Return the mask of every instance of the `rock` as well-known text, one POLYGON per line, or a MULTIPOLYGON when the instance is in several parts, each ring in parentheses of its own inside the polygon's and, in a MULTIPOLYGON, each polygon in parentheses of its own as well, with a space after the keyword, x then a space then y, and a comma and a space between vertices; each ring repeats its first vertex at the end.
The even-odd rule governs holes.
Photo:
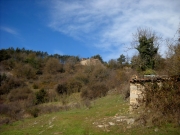
POLYGON ((116 116, 117 119, 125 119, 127 117, 125 116, 116 116))
POLYGON ((105 126, 101 125, 97 125, 99 128, 103 128, 105 126))
POLYGON ((53 120, 57 117, 53 117, 52 120, 53 120))
POLYGON ((154 130, 155 132, 159 132, 157 131, 160 129, 156 128, 154 130))
POLYGON ((50 125, 52 126, 49 126, 49 128, 53 128, 54 125, 50 125))
POLYGON ((110 125, 112 126, 116 124, 112 122, 109 122, 109 126, 110 125))
POLYGON ((130 125, 134 124, 135 119, 131 118, 126 120, 128 122, 126 123, 130 125))

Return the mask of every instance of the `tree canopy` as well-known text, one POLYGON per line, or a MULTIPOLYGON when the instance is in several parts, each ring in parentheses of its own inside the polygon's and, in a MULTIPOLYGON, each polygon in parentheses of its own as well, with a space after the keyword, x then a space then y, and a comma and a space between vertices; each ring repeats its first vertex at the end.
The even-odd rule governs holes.
POLYGON ((155 33, 148 29, 138 29, 137 33, 134 35, 135 39, 134 44, 134 49, 135 49, 139 52, 139 56, 138 54, 140 60, 137 62, 140 62, 139 65, 140 70, 143 71, 147 70, 148 69, 154 69, 155 67, 155 57, 158 53, 158 48, 159 50, 157 39, 158 41, 158 38, 155 33))
POLYGON ((126 61, 126 58, 122 53, 119 58, 117 60, 122 66, 122 63, 126 61))

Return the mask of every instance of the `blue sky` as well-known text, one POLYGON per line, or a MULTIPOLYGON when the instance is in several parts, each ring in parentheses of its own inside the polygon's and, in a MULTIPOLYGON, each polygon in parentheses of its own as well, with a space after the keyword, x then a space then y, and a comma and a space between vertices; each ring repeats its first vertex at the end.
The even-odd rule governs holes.
MULTIPOLYGON (((90 57, 99 53, 105 61, 118 58, 122 54, 127 55, 130 57, 138 53, 134 50, 127 51, 130 46, 133 39, 132 33, 135 33, 138 27, 143 27, 150 28, 155 31, 157 35, 162 36, 164 40, 168 38, 172 39, 176 33, 177 30, 180 26, 180 0, 103 0, 0 0, 0 49, 12 47, 16 48, 16 47, 40 51, 45 51, 49 54, 72 55, 83 57, 90 57)), ((161 42, 160 53, 163 55, 167 49, 165 42, 161 42)))

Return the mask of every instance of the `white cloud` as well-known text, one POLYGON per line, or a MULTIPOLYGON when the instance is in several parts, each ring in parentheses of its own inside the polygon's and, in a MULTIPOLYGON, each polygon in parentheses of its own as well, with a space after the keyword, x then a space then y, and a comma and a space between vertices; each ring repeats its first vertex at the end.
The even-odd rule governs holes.
MULTIPOLYGON (((125 0, 88 0, 84 1, 78 0, 53 0, 50 5, 50 20, 49 27, 55 30, 73 37, 87 42, 87 46, 89 41, 91 45, 98 48, 103 51, 101 55, 102 55, 105 60, 108 60, 110 57, 115 58, 119 57, 120 54, 123 53, 127 46, 129 46, 132 39, 132 33, 135 33, 138 27, 146 27, 151 28, 160 35, 164 38, 170 38, 174 36, 174 34, 178 28, 178 25, 180 21, 180 0, 159 0, 155 1, 147 0, 125 0)), ((160 50, 165 50, 164 46, 160 50)))
POLYGON ((11 28, 7 27, 0 27, 0 29, 4 31, 13 35, 18 35, 18 32, 15 30, 11 28))

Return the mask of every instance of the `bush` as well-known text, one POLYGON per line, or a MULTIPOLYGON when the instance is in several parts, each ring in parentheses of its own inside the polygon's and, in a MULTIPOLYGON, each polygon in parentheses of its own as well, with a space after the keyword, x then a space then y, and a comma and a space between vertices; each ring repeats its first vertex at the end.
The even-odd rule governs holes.
POLYGON ((19 88, 11 90, 11 91, 8 96, 9 101, 11 102, 15 101, 24 100, 28 99, 28 98, 32 93, 33 95, 32 91, 25 87, 21 87, 23 88, 19 88))
POLYGON ((87 88, 88 87, 84 88, 83 89, 81 95, 82 98, 87 99, 94 99, 100 97, 106 96, 107 92, 108 92, 108 88, 102 83, 95 83, 97 84, 93 84, 87 88))
POLYGON ((39 87, 37 83, 34 83, 33 85, 33 89, 38 89, 39 87))
POLYGON ((7 80, 7 76, 4 72, 3 74, 0 74, 0 87, 2 83, 2 82, 7 80))
POLYGON ((0 93, 0 95, 7 94, 13 89, 15 89, 22 86, 25 86, 24 82, 21 80, 17 78, 11 77, 9 78, 7 78, 1 82, 0 93))
POLYGON ((21 109, 21 105, 19 105, 19 102, 11 102, 13 103, 5 104, 0 104, 0 114, 3 115, 4 115, 10 118, 11 121, 18 120, 22 118, 21 109))
POLYGON ((40 106, 38 107, 39 111, 39 114, 45 114, 55 112, 57 112, 64 109, 63 108, 62 106, 50 105, 42 105, 44 106, 40 106))
POLYGON ((90 89, 89 88, 84 86, 81 91, 81 97, 85 99, 88 99, 90 94, 90 89))
POLYGON ((72 79, 68 81, 67 84, 67 93, 69 94, 73 93, 80 92, 80 91, 82 87, 82 86, 81 82, 78 81, 74 79, 72 79))
POLYGON ((12 57, 7 53, 7 51, 3 49, 1 49, 0 52, 0 62, 4 60, 6 60, 12 57))
POLYGON ((148 69, 142 73, 145 75, 155 75, 157 73, 155 71, 151 69, 148 69))
POLYGON ((34 107, 28 110, 28 112, 35 118, 36 116, 37 118, 40 111, 38 108, 34 107))
POLYGON ((75 79, 83 83, 84 84, 88 84, 89 81, 88 76, 87 74, 83 73, 79 72, 81 73, 77 72, 79 73, 75 76, 75 79))
POLYGON ((0 121, 0 126, 4 124, 9 124, 10 123, 10 119, 8 118, 1 118, 0 121))
POLYGON ((103 82, 108 79, 109 75, 109 72, 105 67, 101 66, 97 65, 99 66, 95 66, 95 68, 92 72, 92 74, 90 74, 90 76, 89 80, 94 83, 95 82, 103 82))
POLYGON ((67 94, 67 88, 66 83, 61 83, 63 84, 58 84, 56 88, 56 90, 60 95, 67 94))
POLYGON ((66 94, 64 95, 69 95, 73 93, 80 92, 82 87, 82 83, 81 82, 74 79, 71 79, 67 81, 57 85, 56 90, 60 95, 66 94))
POLYGON ((64 72, 63 67, 63 66, 58 59, 54 58, 49 58, 46 63, 44 68, 45 72, 51 74, 55 74, 59 72, 64 72))
POLYGON ((34 68, 29 64, 20 63, 16 63, 16 66, 14 68, 14 75, 16 75, 18 77, 29 79, 35 79, 37 77, 36 74, 36 69, 34 68))
POLYGON ((36 105, 39 104, 44 103, 48 101, 48 96, 47 92, 43 89, 42 89, 36 93, 36 105))
POLYGON ((145 101, 145 105, 147 112, 149 109, 151 113, 147 113, 149 116, 147 120, 148 121, 149 119, 151 123, 158 126, 163 123, 170 122, 170 123, 174 123, 178 125, 180 125, 180 82, 172 81, 166 81, 161 84, 153 83, 153 84, 151 83, 147 86, 145 88, 145 96, 146 94, 145 101))
POLYGON ((90 109, 92 106, 91 105, 91 101, 88 99, 84 99, 83 102, 84 106, 85 106, 90 109))

